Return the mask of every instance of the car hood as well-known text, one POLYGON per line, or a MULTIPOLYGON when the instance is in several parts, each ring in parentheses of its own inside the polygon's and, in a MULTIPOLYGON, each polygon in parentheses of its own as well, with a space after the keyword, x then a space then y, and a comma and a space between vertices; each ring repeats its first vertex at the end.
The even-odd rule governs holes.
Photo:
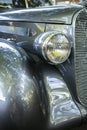
POLYGON ((57 23, 66 24, 70 24, 72 23, 72 19, 75 13, 82 9, 83 7, 84 6, 76 5, 70 5, 68 6, 57 6, 43 7, 39 8, 27 9, 20 9, 12 10, 8 11, 8 10, 1 13, 0 14, 0 20, 12 21, 33 22, 48 23, 57 23))

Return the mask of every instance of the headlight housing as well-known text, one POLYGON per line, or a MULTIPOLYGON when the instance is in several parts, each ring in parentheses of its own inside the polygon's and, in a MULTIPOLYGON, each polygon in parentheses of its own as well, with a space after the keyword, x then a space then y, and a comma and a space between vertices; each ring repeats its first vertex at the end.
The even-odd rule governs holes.
POLYGON ((59 64, 65 62, 69 56, 71 51, 71 46, 69 41, 67 37, 63 34, 56 31, 48 31, 50 32, 46 32, 41 34, 35 39, 34 46, 35 50, 41 55, 49 62, 55 64, 59 64))

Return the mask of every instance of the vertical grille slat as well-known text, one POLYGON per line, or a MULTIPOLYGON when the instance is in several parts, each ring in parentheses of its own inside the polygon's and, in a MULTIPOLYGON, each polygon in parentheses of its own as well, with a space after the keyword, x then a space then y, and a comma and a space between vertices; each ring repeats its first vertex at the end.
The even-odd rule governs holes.
POLYGON ((75 65, 76 83, 77 93, 80 100, 86 107, 87 105, 87 13, 85 11, 81 11, 76 19, 75 28, 75 65))

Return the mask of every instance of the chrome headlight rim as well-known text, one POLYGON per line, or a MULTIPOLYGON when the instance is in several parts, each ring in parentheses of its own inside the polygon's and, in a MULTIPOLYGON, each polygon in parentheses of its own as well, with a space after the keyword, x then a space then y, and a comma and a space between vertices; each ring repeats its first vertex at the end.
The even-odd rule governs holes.
POLYGON ((45 32, 41 34, 37 37, 35 41, 37 44, 37 50, 36 48, 37 52, 39 49, 39 51, 42 55, 44 58, 44 59, 48 61, 48 63, 55 65, 60 64, 66 61, 70 55, 71 51, 71 45, 68 35, 67 37, 64 33, 56 31, 47 31, 49 32, 45 32), (68 54, 66 58, 60 62, 61 61, 57 61, 57 62, 50 59, 49 58, 46 51, 47 49, 47 45, 52 37, 57 36, 58 35, 62 36, 66 39, 67 43, 65 44, 68 44, 69 50, 68 49, 68 54))

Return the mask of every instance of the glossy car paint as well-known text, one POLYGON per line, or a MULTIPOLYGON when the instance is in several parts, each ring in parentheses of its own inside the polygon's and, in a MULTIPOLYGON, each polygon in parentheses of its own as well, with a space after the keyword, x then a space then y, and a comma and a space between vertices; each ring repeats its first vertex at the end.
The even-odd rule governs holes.
MULTIPOLYGON (((49 129, 60 128, 65 127, 65 129, 68 125, 68 127, 72 125, 79 125, 80 122, 81 124, 81 117, 80 113, 81 114, 79 109, 73 100, 70 92, 67 86, 59 72, 58 73, 57 69, 52 66, 51 66, 47 64, 39 64, 39 65, 37 69, 38 73, 38 77, 40 77, 38 81, 42 82, 42 86, 41 86, 45 93, 45 101, 47 104, 46 103, 47 118, 46 127, 49 129)), ((86 110, 85 113, 86 115, 86 110)))
POLYGON ((28 58, 26 54, 21 48, 17 48, 9 42, 5 40, 1 39, 0 40, 0 128, 1 130, 14 129, 27 129, 35 127, 37 127, 37 123, 39 128, 41 125, 41 120, 42 120, 39 99, 37 87, 34 80, 34 76, 33 75, 31 66, 28 58))
MULTIPOLYGON (((46 125, 41 125, 46 127, 49 129, 61 128, 61 127, 65 128, 65 126, 76 125, 80 125, 82 122, 83 117, 86 117, 86 112, 85 108, 79 105, 76 101, 75 95, 76 95, 75 91, 74 77, 73 46, 73 32, 72 25, 71 25, 74 14, 78 11, 84 7, 81 6, 72 6, 68 7, 57 7, 47 8, 31 10, 27 9, 28 10, 19 10, 8 12, 1 13, 1 22, 0 22, 2 26, 1 27, 0 36, 8 40, 13 41, 12 45, 10 45, 16 52, 18 47, 14 47, 13 43, 14 44, 20 46, 26 50, 27 54, 31 56, 33 60, 29 59, 29 65, 26 61, 27 60, 22 60, 22 62, 19 67, 19 65, 16 66, 16 67, 19 73, 14 73, 15 64, 13 62, 12 66, 13 70, 10 70, 10 73, 12 73, 14 77, 12 81, 8 84, 8 88, 13 82, 14 84, 16 79, 16 84, 19 86, 18 89, 14 88, 13 92, 17 90, 17 95, 12 93, 11 94, 16 100, 14 101, 15 107, 18 111, 18 112, 12 111, 13 109, 13 104, 10 105, 12 106, 11 110, 14 116, 14 118, 10 118, 10 122, 11 122, 19 129, 25 129, 29 125, 31 121, 30 117, 34 116, 35 115, 34 119, 32 119, 32 123, 37 122, 35 121, 41 122, 40 120, 45 120, 44 121, 46 125), (52 29, 56 30, 61 31, 66 34, 70 34, 69 35, 70 42, 72 46, 72 52, 68 60, 63 64, 56 66, 49 65, 42 59, 31 53, 32 45, 36 36, 42 32, 50 30, 54 30, 52 29), (29 77, 25 78, 25 81, 30 80, 24 85, 25 91, 28 85, 29 89, 26 93, 24 90, 24 95, 20 95, 20 83, 22 79, 22 73, 24 73, 23 69, 24 70, 26 70, 25 77, 27 76, 27 69, 29 72, 29 77), (30 95, 30 90, 34 91, 33 92, 33 96, 27 103, 25 99, 24 102, 21 101, 23 96, 23 98, 29 93, 30 95), (20 114, 20 110, 23 103, 26 106, 24 115, 20 114), (26 30, 31 29, 34 28, 34 33, 31 34, 33 35, 26 35, 30 33, 26 33, 26 30), (30 109, 32 111, 29 111, 29 105, 30 101, 33 109, 30 109), (27 27, 24 32, 23 31, 21 35, 21 29, 23 29, 23 27, 27 27), (22 102, 20 108, 17 106, 20 104, 18 101, 22 102), (38 105, 37 109, 35 109, 35 104, 39 104, 38 105), (21 65, 23 63, 24 63, 24 68, 22 69, 21 65), (17 122, 21 120, 24 124, 17 122), (14 30, 12 33, 11 30, 13 26, 14 30), (41 119, 37 121, 39 115, 41 119), (64 24, 64 23, 69 25, 70 26, 64 25, 64 24), (20 76, 19 80, 15 77, 19 77, 20 76), (32 83, 36 84, 33 87, 32 83), (31 69, 33 72, 33 74, 31 74, 31 69), (53 23, 59 23, 55 25, 53 23), (40 114, 42 110, 43 114, 40 114), (41 106, 41 109, 38 107, 41 106), (25 18, 24 20, 24 16, 25 14, 25 18), (26 126, 26 122, 28 122, 27 124, 26 126), (29 22, 34 22, 32 23, 29 22), (69 78, 70 80, 67 79, 69 78), (19 115, 18 117, 16 116, 19 115)), ((14 55, 10 56, 9 54, 10 59, 15 59, 14 55)), ((24 53, 22 51, 22 55, 21 58, 26 57, 24 53)), ((7 81, 6 77, 1 78, 7 81)), ((18 51, 19 55, 21 52, 19 49, 18 51)), ((16 55, 16 53, 13 53, 11 50, 9 51, 16 55)), ((17 59, 21 59, 17 56, 16 57, 17 59)), ((5 41, 5 45, 7 45, 7 42, 5 41)), ((41 124, 35 123, 39 126, 41 124)), ((1 52, 4 52, 4 48, 3 46, 3 51, 1 52)), ((11 60, 9 60, 9 63, 11 63, 11 60)), ((7 67, 2 65, 4 68, 7 67)), ((24 105, 22 108, 23 108, 24 111, 24 105)), ((3 62, 5 59, 4 57, 3 62)), ((7 110, 6 113, 8 114, 7 110)), ((5 63, 7 63, 6 60, 5 63)))
POLYGON ((84 7, 79 5, 74 6, 76 5, 72 5, 70 6, 53 6, 40 8, 32 9, 26 9, 11 11, 7 11, 0 14, 0 20, 15 21, 19 21, 23 22, 22 21, 38 23, 37 22, 41 23, 39 22, 44 23, 59 23, 66 24, 70 24, 72 23, 72 19, 75 13, 82 9, 84 7))

